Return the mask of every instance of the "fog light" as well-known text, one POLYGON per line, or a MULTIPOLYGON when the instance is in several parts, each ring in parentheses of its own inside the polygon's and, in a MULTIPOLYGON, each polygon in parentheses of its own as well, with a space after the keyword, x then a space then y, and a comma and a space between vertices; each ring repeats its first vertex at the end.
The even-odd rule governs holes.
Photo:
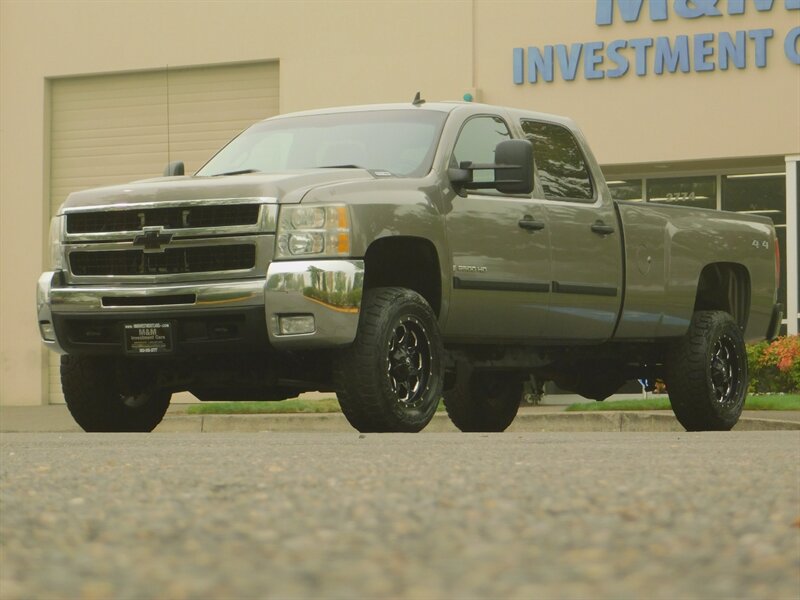
POLYGON ((315 329, 314 315, 295 315, 291 316, 279 316, 279 329, 281 335, 293 335, 314 333, 315 329))
POLYGON ((39 323, 40 328, 40 332, 43 339, 47 341, 56 341, 55 333, 53 323, 45 321, 39 323))

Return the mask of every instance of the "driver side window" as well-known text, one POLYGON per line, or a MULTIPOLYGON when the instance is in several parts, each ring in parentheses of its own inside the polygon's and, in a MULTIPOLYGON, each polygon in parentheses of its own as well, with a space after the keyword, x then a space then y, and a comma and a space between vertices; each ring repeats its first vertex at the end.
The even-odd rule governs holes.
MULTIPOLYGON (((495 162, 495 149, 498 143, 512 138, 504 120, 496 116, 477 116, 470 119, 463 125, 453 151, 451 162, 451 167, 458 167, 461 162, 466 161, 477 163, 491 164, 495 162)), ((474 181, 478 182, 487 181, 493 181, 495 171, 490 170, 478 170, 473 173, 474 181)))

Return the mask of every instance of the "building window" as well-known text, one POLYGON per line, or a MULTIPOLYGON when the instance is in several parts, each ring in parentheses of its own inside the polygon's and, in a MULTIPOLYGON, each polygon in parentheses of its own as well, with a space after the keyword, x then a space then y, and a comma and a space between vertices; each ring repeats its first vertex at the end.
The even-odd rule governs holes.
POLYGON ((690 207, 716 209, 716 176, 702 176, 700 177, 691 177, 647 179, 646 184, 647 199, 651 202, 690 207))
POLYGON ((722 176, 722 209, 741 213, 761 215, 771 218, 775 226, 780 248, 781 260, 781 271, 780 286, 778 292, 778 300, 786 307, 787 300, 786 281, 787 276, 786 227, 786 178, 784 173, 753 174, 722 176))
POLYGON ((614 200, 629 201, 643 201, 643 180, 639 179, 631 179, 629 180, 613 180, 607 182, 611 195, 614 200))

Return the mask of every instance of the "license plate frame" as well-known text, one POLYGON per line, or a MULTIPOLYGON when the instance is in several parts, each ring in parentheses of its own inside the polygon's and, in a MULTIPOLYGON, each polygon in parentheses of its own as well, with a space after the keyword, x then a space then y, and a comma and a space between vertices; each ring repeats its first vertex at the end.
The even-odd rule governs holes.
POLYGON ((172 353, 174 348, 174 324, 170 321, 147 321, 123 323, 125 352, 132 355, 143 356, 166 354, 172 353))

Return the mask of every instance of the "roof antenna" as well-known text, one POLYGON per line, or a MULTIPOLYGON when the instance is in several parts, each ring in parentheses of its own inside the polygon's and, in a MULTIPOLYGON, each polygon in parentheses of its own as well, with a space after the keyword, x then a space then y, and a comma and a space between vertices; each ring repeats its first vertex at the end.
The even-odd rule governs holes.
POLYGON ((421 93, 418 91, 415 96, 412 102, 413 107, 414 106, 420 106, 426 102, 425 100, 421 98, 421 93))

